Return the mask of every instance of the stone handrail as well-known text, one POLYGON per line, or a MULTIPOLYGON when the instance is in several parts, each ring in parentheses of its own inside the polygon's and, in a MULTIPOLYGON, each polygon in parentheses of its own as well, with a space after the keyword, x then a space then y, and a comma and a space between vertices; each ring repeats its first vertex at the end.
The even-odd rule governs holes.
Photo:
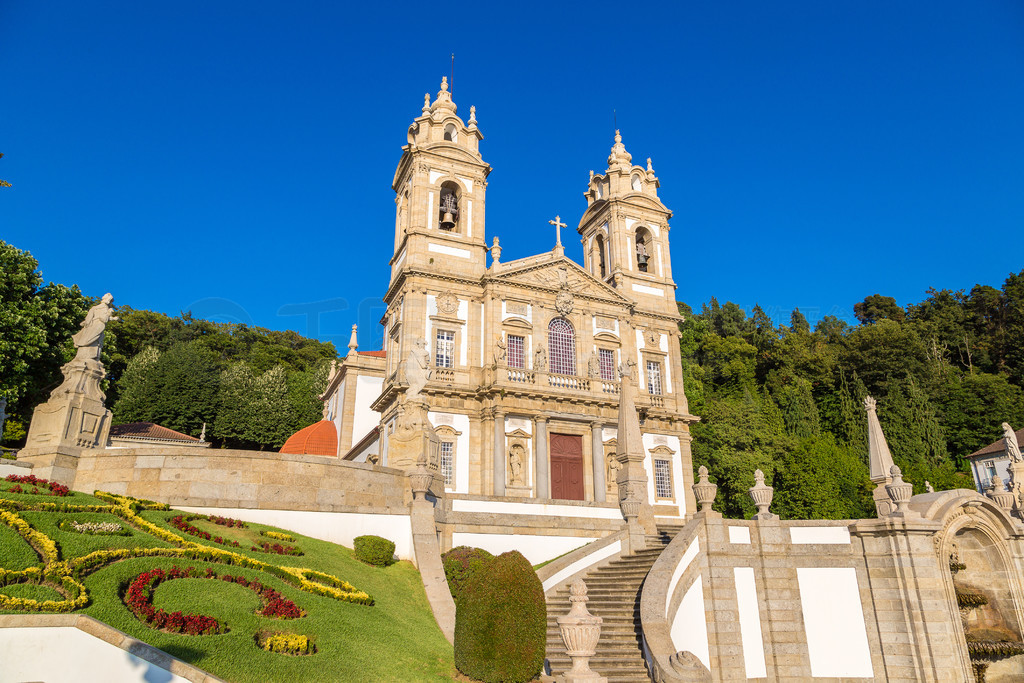
POLYGON ((675 537, 655 562, 644 583, 640 604, 641 625, 649 667, 657 683, 686 683, 711 681, 711 674, 693 654, 677 652, 671 636, 671 626, 683 595, 707 566, 707 537, 704 513, 697 513, 675 537))
POLYGON ((628 530, 624 529, 605 537, 594 541, 563 556, 540 568, 537 573, 543 585, 546 595, 551 595, 560 587, 569 583, 576 578, 580 578, 587 572, 620 557, 628 551, 628 530))
POLYGON ((518 368, 509 367, 507 370, 507 378, 510 382, 530 384, 535 384, 535 373, 529 370, 518 368))
POLYGON ((590 391, 590 380, 584 377, 573 375, 569 375, 550 373, 548 376, 548 382, 550 386, 586 391, 590 391))

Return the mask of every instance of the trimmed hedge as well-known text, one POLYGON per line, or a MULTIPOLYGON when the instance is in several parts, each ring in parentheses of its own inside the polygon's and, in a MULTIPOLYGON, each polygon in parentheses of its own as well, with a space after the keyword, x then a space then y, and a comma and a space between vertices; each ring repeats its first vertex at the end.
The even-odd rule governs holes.
POLYGON ((455 665, 461 673, 486 683, 524 683, 532 680, 541 672, 545 656, 547 616, 543 587, 535 571, 523 555, 516 551, 510 551, 493 559, 478 571, 472 572, 462 589, 457 605, 454 645, 455 665))
POLYGON ((388 566, 394 563, 395 543, 378 536, 370 535, 354 537, 354 552, 357 559, 371 565, 380 566, 388 566))
POLYGON ((486 565, 494 559, 493 555, 485 550, 468 546, 458 546, 442 555, 442 561, 448 585, 453 598, 457 602, 466 582, 473 573, 486 565))

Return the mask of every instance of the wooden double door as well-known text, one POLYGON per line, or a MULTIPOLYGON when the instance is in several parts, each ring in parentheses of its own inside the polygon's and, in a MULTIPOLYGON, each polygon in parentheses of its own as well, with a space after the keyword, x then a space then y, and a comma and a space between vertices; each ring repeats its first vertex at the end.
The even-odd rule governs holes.
POLYGON ((551 497, 555 499, 584 500, 584 477, 582 436, 565 434, 551 433, 549 443, 551 482, 551 497))

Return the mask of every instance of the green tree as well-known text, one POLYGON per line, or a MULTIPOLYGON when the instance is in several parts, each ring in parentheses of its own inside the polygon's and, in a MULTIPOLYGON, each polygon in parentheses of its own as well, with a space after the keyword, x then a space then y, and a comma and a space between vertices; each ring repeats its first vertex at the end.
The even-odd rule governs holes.
POLYGON ((70 338, 78 329, 92 301, 82 295, 78 288, 51 283, 44 286, 37 261, 27 252, 0 241, 0 395, 8 399, 7 412, 26 425, 35 405, 47 399, 48 393, 61 382, 60 368, 75 352, 70 338))
POLYGON ((806 318, 799 310, 799 308, 794 308, 791 314, 790 329, 794 332, 800 334, 810 334, 810 325, 806 318))
POLYGON ((804 438, 816 436, 820 433, 820 420, 816 404, 812 394, 810 383, 805 379, 798 377, 781 388, 777 394, 778 402, 788 433, 799 438, 804 438))
POLYGON ((297 431, 322 419, 324 405, 319 399, 326 389, 331 367, 331 363, 325 360, 310 370, 304 371, 294 371, 288 374, 288 394, 292 419, 291 432, 297 431))
POLYGON ((937 392, 936 411, 946 437, 948 452, 953 456, 955 465, 963 470, 967 468, 966 456, 1001 437, 1001 423, 1005 421, 1015 426, 1024 425, 1024 390, 1010 383, 1004 375, 984 373, 964 374, 951 374, 937 392))
POLYGON ((256 410, 256 376, 247 362, 232 363, 220 376, 217 414, 212 425, 212 434, 228 448, 258 448, 260 443, 253 420, 256 410))
POLYGON ((854 305, 854 314, 861 323, 870 324, 886 319, 901 322, 905 319, 905 312, 896 302, 895 298, 883 296, 879 294, 874 294, 867 297, 861 302, 854 305))
POLYGON ((873 507, 871 495, 872 488, 867 467, 849 448, 837 443, 830 433, 818 436, 801 439, 794 448, 787 451, 776 469, 772 482, 775 492, 772 510, 785 519, 852 519, 870 516, 873 507))
POLYGON ((154 382, 156 394, 152 409, 153 421, 171 429, 195 436, 199 435, 203 424, 214 421, 217 412, 220 372, 216 356, 197 341, 176 343, 160 356, 153 368, 154 382))
POLYGON ((260 375, 256 382, 255 389, 256 397, 252 419, 256 428, 257 440, 260 444, 279 449, 291 433, 293 421, 288 389, 287 375, 282 365, 276 365, 260 375))
POLYGON ((157 402, 158 392, 154 371, 161 354, 156 348, 151 346, 144 349, 129 361, 119 383, 120 397, 112 407, 113 420, 118 423, 126 423, 144 421, 152 421, 153 409, 157 402))
POLYGON ((890 380, 895 377, 903 377, 908 374, 920 383, 928 377, 928 359, 924 344, 913 329, 890 319, 883 319, 873 324, 861 325, 850 334, 840 354, 840 361, 846 372, 855 373, 863 381, 871 395, 881 398, 888 393, 890 380))

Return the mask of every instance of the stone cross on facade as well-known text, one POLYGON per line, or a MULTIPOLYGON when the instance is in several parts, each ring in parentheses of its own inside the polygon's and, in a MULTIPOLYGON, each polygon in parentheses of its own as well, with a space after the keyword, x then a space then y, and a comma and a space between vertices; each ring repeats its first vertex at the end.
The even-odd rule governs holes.
POLYGON ((549 224, 556 226, 556 247, 563 247, 560 239, 560 229, 568 225, 560 221, 560 216, 556 215, 555 219, 549 220, 549 224))

